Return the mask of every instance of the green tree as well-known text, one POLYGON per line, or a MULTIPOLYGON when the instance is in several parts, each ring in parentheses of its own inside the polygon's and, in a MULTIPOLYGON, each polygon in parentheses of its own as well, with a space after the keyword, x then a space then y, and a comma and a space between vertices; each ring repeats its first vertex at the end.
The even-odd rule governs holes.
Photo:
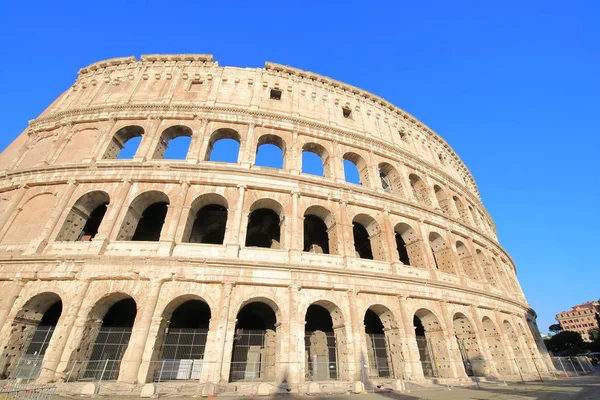
POLYGON ((579 333, 570 331, 561 331, 545 341, 547 348, 555 354, 561 353, 565 355, 575 355, 584 351, 585 347, 585 343, 579 333))
POLYGON ((560 324, 553 324, 549 326, 548 330, 553 333, 557 333, 563 331, 562 326, 561 328, 560 324))

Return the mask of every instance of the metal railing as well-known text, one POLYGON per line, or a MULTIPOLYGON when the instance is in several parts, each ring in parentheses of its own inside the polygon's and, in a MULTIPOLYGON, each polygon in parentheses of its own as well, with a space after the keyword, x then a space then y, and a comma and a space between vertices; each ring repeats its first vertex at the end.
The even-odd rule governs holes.
MULTIPOLYGON (((69 362, 59 371, 53 372, 56 380, 67 389, 72 382, 93 382, 101 393, 118 395, 111 390, 119 390, 115 382, 121 372, 127 370, 128 365, 145 374, 147 381, 167 385, 157 386, 165 389, 193 395, 201 394, 206 385, 213 384, 215 393, 255 393, 263 382, 276 393, 283 392, 307 393, 315 387, 319 387, 324 392, 341 393, 352 389, 353 381, 361 381, 368 392, 394 388, 400 381, 405 388, 424 390, 446 390, 454 385, 485 384, 497 384, 504 385, 519 381, 534 381, 581 376, 596 371, 586 356, 550 358, 555 369, 549 372, 545 365, 548 360, 524 358, 490 360, 482 359, 467 359, 438 361, 429 359, 423 361, 395 360, 371 360, 367 357, 360 362, 342 362, 332 358, 320 363, 317 357, 315 363, 307 358, 305 362, 274 362, 268 357, 263 360, 252 355, 247 361, 205 361, 201 359, 166 359, 139 363, 117 360, 90 360, 69 362), (382 374, 381 364, 389 366, 382 374)), ((30 390, 29 394, 42 396, 51 389, 33 385, 41 371, 47 379, 49 371, 43 369, 42 358, 34 360, 26 359, 19 361, 8 380, 0 382, 5 392, 11 392, 12 398, 25 398, 26 392, 12 393, 16 391, 30 390), (18 386, 15 382, 28 383, 28 386, 18 386)), ((0 400, 10 398, 2 392, 0 400)))

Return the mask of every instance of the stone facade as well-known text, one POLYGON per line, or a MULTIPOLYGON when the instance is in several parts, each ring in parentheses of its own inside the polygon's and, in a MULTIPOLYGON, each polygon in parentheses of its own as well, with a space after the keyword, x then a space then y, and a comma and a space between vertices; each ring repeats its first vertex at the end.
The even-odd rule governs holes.
POLYGON ((39 382, 99 379, 133 383, 197 379, 204 383, 263 381, 300 385, 309 381, 384 379, 465 379, 469 376, 530 376, 553 368, 535 325, 535 315, 524 298, 511 257, 499 246, 493 221, 481 203, 477 187, 466 166, 443 139, 412 116, 373 94, 319 75, 268 62, 264 69, 221 67, 208 55, 150 55, 101 61, 79 71, 78 80, 45 111, 0 155, 0 349, 0 373, 6 377, 22 374, 24 359, 42 367, 32 373, 39 382), (256 166, 257 149, 266 143, 277 146, 283 155, 282 169, 256 166), (240 144, 236 163, 211 161, 213 147, 226 138, 240 144), (189 147, 185 159, 164 159, 170 140, 189 137, 189 147), (323 177, 303 172, 303 153, 313 153, 322 161, 323 177), (344 178, 344 162, 356 165, 362 184, 347 183, 344 178), (120 149, 136 138, 141 140, 132 159, 119 158, 120 149))

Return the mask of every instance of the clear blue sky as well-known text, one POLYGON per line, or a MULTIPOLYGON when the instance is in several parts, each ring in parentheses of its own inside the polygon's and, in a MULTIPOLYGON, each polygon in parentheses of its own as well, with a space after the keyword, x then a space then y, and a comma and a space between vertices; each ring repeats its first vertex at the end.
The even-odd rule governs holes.
POLYGON ((75 80, 78 69, 103 58, 156 53, 210 53, 222 65, 261 67, 268 60, 327 75, 378 94, 419 118, 448 141, 471 170, 479 186, 483 201, 498 226, 500 242, 514 258, 527 298, 538 313, 542 332, 554 321, 554 314, 575 304, 600 297, 599 260, 600 193, 599 182, 600 3, 596 1, 485 2, 481 1, 404 2, 400 1, 212 2, 123 1, 119 2, 28 2, 2 1, 0 7, 0 74, 3 83, 0 98, 3 127, 0 144, 3 149, 20 131, 75 80))

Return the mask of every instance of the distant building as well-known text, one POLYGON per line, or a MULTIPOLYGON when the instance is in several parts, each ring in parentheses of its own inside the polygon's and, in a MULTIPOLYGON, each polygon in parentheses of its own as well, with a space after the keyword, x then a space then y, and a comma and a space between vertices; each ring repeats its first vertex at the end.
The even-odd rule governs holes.
POLYGON ((572 310, 562 312, 556 315, 556 318, 563 330, 572 331, 580 333, 584 341, 593 341, 589 334, 589 329, 598 328, 598 323, 595 317, 595 313, 600 313, 600 302, 593 302, 588 302, 578 305, 572 307, 572 310))

